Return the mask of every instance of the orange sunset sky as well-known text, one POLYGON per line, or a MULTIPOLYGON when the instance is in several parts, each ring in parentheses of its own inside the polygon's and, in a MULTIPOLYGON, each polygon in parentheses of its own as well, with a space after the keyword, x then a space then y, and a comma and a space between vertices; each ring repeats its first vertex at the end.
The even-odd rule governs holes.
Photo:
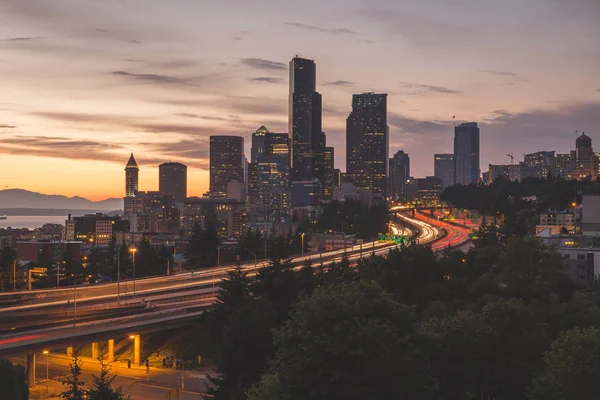
POLYGON ((158 163, 175 160, 188 165, 188 195, 202 195, 208 188, 208 137, 212 134, 244 135, 249 156, 251 133, 264 123, 271 131, 286 132, 288 109, 288 63, 295 54, 314 59, 317 65, 317 89, 323 96, 323 125, 329 145, 336 148, 336 167, 345 170, 345 121, 351 107, 351 94, 371 91, 388 93, 388 121, 390 128, 390 155, 401 149, 411 154, 411 173, 418 178, 433 173, 433 153, 452 152, 453 114, 457 121, 474 120, 481 124, 481 167, 486 171, 488 163, 509 163, 507 153, 521 154, 541 150, 565 152, 574 147, 575 130, 586 131, 600 150, 600 3, 596 0, 555 1, 551 0, 434 0, 426 1, 360 0, 250 1, 147 0, 3 0, 0 9, 0 189, 19 188, 51 194, 77 195, 97 200, 124 195, 124 167, 132 149, 140 167, 140 190, 158 190, 158 163))

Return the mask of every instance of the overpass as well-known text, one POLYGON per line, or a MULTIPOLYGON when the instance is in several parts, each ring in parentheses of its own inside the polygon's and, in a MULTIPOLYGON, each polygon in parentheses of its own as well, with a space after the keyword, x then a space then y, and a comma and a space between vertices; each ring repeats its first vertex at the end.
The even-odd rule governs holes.
MULTIPOLYGON (((114 359, 114 338, 132 337, 134 345, 134 363, 140 363, 141 334, 189 325, 198 319, 204 309, 212 304, 220 281, 234 266, 229 265, 171 276, 136 279, 136 292, 133 294, 132 281, 89 286, 7 293, 0 294, 0 356, 28 353, 28 371, 34 370, 35 354, 45 350, 92 344, 92 356, 98 352, 98 341, 108 341, 108 360, 114 359)), ((469 240, 467 234, 461 236, 460 228, 447 226, 417 214, 415 219, 399 213, 398 217, 405 226, 392 223, 390 229, 395 232, 406 234, 416 233, 416 239, 420 244, 431 243, 433 249, 437 250, 469 240)), ((292 258, 292 263, 299 269, 309 260, 314 264, 338 262, 345 256, 352 261, 374 254, 383 254, 398 245, 388 243, 372 242, 340 250, 292 258)), ((251 276, 268 262, 243 263, 241 267, 251 276)))

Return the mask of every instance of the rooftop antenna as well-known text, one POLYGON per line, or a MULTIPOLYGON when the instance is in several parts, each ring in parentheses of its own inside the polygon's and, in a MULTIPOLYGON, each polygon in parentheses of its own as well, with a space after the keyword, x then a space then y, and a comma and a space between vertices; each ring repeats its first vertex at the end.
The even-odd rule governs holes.
POLYGON ((511 153, 506 155, 511 159, 511 165, 515 164, 514 163, 514 157, 515 159, 514 153, 511 153))

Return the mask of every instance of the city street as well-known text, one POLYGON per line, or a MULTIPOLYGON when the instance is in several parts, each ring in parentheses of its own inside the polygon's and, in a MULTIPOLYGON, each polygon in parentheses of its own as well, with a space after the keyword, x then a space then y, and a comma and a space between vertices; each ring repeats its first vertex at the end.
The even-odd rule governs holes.
MULTIPOLYGON (((129 393, 132 400, 166 400, 168 391, 172 392, 172 399, 175 400, 175 389, 181 389, 182 383, 182 375, 180 370, 157 368, 151 368, 147 383, 146 368, 137 366, 130 368, 123 362, 115 362, 110 365, 110 376, 115 375, 112 387, 122 387, 125 394, 129 393)), ((58 399, 58 394, 67 388, 59 383, 70 373, 69 365, 71 358, 65 355, 48 354, 48 397, 46 393, 46 355, 36 354, 36 386, 32 391, 32 399, 58 399)), ((184 390, 181 394, 180 400, 197 400, 201 399, 200 393, 205 392, 205 385, 207 381, 205 375, 209 370, 196 370, 184 371, 184 390)), ((93 379, 92 374, 98 375, 100 371, 100 366, 99 362, 90 358, 82 358, 82 380, 86 381, 86 386, 92 385, 93 379)), ((26 358, 12 358, 13 363, 26 365, 26 358)))

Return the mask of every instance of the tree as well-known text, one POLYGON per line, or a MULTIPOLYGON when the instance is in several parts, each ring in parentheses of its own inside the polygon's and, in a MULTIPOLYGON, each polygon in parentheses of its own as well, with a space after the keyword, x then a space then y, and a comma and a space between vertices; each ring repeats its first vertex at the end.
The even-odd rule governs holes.
POLYGON ((29 397, 29 391, 24 367, 20 365, 14 365, 8 360, 0 359, 0 391, 2 399, 11 400, 27 400, 29 397))
MULTIPOLYGON (((560 287, 563 292, 568 289, 562 283, 562 279, 565 275, 565 267, 559 253, 543 244, 538 237, 526 237, 524 238, 514 238, 509 240, 500 258, 500 273, 497 279, 500 286, 505 288, 505 296, 520 298, 526 301, 535 298, 546 302, 552 293, 556 293, 560 287)), ((568 293, 562 293, 563 298, 569 298, 568 293)))
POLYGON ((60 398, 64 400, 84 400, 86 396, 86 390, 84 389, 85 381, 81 381, 81 371, 82 361, 78 352, 77 351, 73 353, 73 357, 72 361, 69 365, 70 367, 70 373, 65 380, 60 383, 69 386, 67 390, 60 394, 60 398))
POLYGON ((284 390, 279 379, 276 375, 266 375, 262 377, 259 385, 252 387, 248 392, 247 396, 247 400, 288 400, 289 396, 284 390))
POLYGON ((88 400, 129 400, 129 396, 124 395, 121 387, 114 389, 112 387, 112 383, 115 377, 116 376, 109 377, 109 369, 107 364, 100 358, 101 369, 99 376, 93 375, 93 386, 88 390, 87 397, 88 400))
POLYGON ((315 290, 310 296, 305 295, 294 305, 289 319, 274 333, 275 355, 271 363, 271 372, 279 377, 284 392, 288 393, 291 400, 349 399, 428 399, 424 359, 420 357, 408 339, 413 327, 408 309, 395 302, 378 286, 365 283, 335 284, 315 290))
POLYGON ((13 264, 16 258, 16 251, 10 247, 6 246, 0 250, 0 289, 6 289, 11 287, 11 280, 15 279, 13 275, 13 264))
POLYGON ((533 376, 542 365, 542 355, 549 343, 544 325, 536 319, 536 315, 517 300, 511 299, 488 304, 478 313, 471 311, 461 311, 453 315, 442 318, 435 318, 421 323, 420 332, 426 341, 429 354, 433 379, 437 382, 439 398, 452 399, 484 399, 509 400, 522 398, 533 376))
POLYGON ((272 354, 271 331, 275 324, 275 315, 268 301, 249 298, 240 303, 228 314, 218 337, 214 341, 216 349, 215 360, 216 376, 206 376, 211 384, 203 398, 214 400, 245 400, 247 391, 260 380, 261 375, 266 367, 266 360, 272 354))
POLYGON ((551 346, 544 356, 545 368, 534 380, 528 397, 533 400, 596 400, 600 391, 600 362, 600 328, 577 329, 563 332, 560 336, 551 346))

